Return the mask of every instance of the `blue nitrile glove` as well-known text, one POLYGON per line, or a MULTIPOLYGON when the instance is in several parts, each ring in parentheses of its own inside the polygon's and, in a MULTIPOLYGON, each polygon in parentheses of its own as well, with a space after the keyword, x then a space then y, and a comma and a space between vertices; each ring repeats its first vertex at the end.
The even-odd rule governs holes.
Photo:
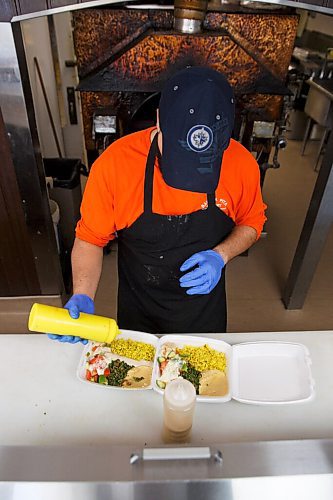
POLYGON ((195 267, 195 269, 183 275, 180 279, 180 287, 188 287, 190 288, 185 292, 190 295, 199 294, 207 294, 211 292, 220 280, 222 271, 225 265, 223 258, 214 250, 209 250, 196 253, 184 262, 179 270, 183 272, 195 267))
MULTIPOLYGON (((80 315, 80 312, 91 314, 94 314, 94 302, 91 298, 84 294, 74 294, 69 300, 63 308, 68 309, 70 316, 74 319, 78 319, 80 315)), ((77 336, 58 335, 54 334, 48 334, 48 337, 53 340, 56 340, 60 342, 65 342, 74 343, 81 342, 86 345, 89 341, 77 336)))

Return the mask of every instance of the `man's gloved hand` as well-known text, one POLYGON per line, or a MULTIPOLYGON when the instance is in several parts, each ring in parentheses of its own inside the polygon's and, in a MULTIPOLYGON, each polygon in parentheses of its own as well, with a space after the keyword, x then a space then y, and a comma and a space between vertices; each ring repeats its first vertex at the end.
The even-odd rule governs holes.
POLYGON ((199 294, 207 294, 211 292, 220 280, 222 271, 225 265, 223 258, 214 250, 209 250, 196 253, 184 262, 179 270, 183 272, 195 267, 195 269, 183 275, 180 279, 180 286, 190 288, 185 292, 190 295, 199 294))
MULTIPOLYGON (((70 316, 74 319, 78 319, 80 315, 80 312, 91 314, 94 314, 94 302, 91 298, 84 294, 74 294, 69 300, 63 308, 68 309, 70 316)), ((74 343, 81 342, 86 345, 89 341, 77 336, 58 335, 54 334, 48 334, 48 337, 53 340, 56 340, 61 342, 65 342, 74 343)))

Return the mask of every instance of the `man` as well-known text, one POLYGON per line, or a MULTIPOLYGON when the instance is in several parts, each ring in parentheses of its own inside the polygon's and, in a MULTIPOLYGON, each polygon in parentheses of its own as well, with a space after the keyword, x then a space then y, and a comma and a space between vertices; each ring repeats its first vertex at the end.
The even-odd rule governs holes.
MULTIPOLYGON (((126 136, 113 143, 97 160, 93 166, 85 189, 72 257, 74 294, 66 305, 72 317, 78 317, 80 312, 94 313, 94 298, 101 274, 104 246, 113 238, 118 238, 118 323, 120 328, 157 333, 226 332, 225 264, 248 248, 259 238, 265 218, 264 212, 265 206, 261 197, 258 165, 250 153, 240 144, 231 138, 234 121, 234 100, 232 90, 224 76, 210 68, 192 67, 176 73, 166 84, 161 95, 156 127, 126 136)), ((78 337, 50 336, 57 340, 75 342, 82 340, 78 337)))

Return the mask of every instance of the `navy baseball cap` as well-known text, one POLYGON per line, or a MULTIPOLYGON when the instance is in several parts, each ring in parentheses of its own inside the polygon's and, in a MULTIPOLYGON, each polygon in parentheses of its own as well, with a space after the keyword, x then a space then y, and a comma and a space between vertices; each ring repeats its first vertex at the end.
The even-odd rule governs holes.
POLYGON ((160 166, 163 177, 166 183, 175 188, 195 192, 213 193, 218 185, 220 174, 223 153, 229 144, 233 129, 235 109, 233 91, 226 78, 220 73, 208 67, 189 67, 178 72, 167 81, 162 91, 159 106, 159 121, 163 139, 163 145, 160 166))

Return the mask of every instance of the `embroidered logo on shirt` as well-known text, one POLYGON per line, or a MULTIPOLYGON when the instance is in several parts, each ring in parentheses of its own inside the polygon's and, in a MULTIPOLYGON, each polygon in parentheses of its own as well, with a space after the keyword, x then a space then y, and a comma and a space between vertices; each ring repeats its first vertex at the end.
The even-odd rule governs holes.
MULTIPOLYGON (((222 210, 227 210, 227 205, 228 205, 227 201, 221 198, 219 199, 215 198, 215 202, 216 206, 222 210)), ((208 204, 207 199, 205 202, 201 204, 201 208, 202 210, 206 210, 208 208, 208 204)))

